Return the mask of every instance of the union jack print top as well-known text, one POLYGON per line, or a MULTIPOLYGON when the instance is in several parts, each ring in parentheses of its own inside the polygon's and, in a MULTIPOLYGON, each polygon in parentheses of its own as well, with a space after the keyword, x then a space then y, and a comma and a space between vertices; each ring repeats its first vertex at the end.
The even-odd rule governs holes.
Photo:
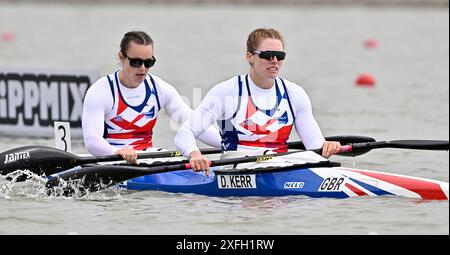
POLYGON ((149 74, 144 82, 145 84, 145 99, 140 105, 134 106, 129 105, 125 100, 121 92, 119 85, 118 72, 116 72, 113 77, 107 76, 113 97, 113 108, 105 117, 104 137, 111 145, 131 147, 136 150, 144 150, 152 146, 152 140, 153 128, 157 120, 157 115, 161 108, 158 97, 158 93, 156 89, 155 83, 151 75, 149 74))
POLYGON ((253 100, 249 86, 248 75, 244 77, 238 76, 239 89, 238 106, 232 117, 224 120, 218 121, 222 137, 222 149, 225 151, 243 149, 249 149, 246 147, 256 147, 267 148, 277 152, 287 152, 287 147, 286 143, 291 132, 294 121, 294 115, 284 80, 278 77, 275 80, 276 102, 274 107, 270 109, 260 109, 253 100), (244 86, 242 80, 246 81, 244 86))

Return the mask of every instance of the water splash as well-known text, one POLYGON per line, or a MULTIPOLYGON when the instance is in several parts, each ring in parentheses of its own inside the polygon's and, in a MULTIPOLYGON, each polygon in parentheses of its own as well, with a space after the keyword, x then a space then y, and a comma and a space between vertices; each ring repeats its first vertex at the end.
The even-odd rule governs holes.
POLYGON ((31 199, 34 200, 57 200, 72 199, 81 200, 104 201, 116 200, 121 197, 121 195, 126 193, 124 190, 116 186, 97 192, 92 192, 86 191, 82 185, 82 180, 77 180, 66 182, 62 182, 62 185, 53 188, 50 193, 45 186, 47 179, 44 175, 40 176, 28 170, 18 170, 5 175, 0 175, 0 199, 15 200, 31 199), (64 196, 68 189, 69 188, 74 193, 70 196, 64 196), (24 178, 26 175, 26 181, 21 181, 17 182, 18 179, 24 178))
POLYGON ((44 185, 46 181, 45 177, 35 174, 27 170, 18 170, 5 175, 0 177, 0 198, 8 199, 10 200, 14 199, 33 198, 46 197, 45 192, 45 187, 44 185), (23 176, 26 176, 27 180, 22 182, 17 182, 17 180, 23 178, 23 176))

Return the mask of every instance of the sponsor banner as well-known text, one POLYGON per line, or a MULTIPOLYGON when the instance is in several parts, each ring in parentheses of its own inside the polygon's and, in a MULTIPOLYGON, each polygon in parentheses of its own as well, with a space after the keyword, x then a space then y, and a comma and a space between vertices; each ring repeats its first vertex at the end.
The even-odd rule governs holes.
POLYGON ((56 70, 34 69, 10 69, 0 68, 0 133, 13 136, 50 137, 54 136, 54 121, 61 121, 67 122, 70 124, 72 136, 81 137, 81 127, 82 105, 88 87, 100 77, 100 72, 96 71, 82 70, 56 70))

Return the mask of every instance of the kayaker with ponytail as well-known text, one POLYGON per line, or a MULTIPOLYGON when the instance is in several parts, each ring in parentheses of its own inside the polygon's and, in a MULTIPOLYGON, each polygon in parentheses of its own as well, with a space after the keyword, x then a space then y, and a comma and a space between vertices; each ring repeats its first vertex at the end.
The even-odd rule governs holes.
MULTIPOLYGON (((119 154, 129 163, 136 163, 137 151, 150 149, 153 147, 152 138, 153 131, 159 112, 164 109, 172 121, 180 125, 193 113, 192 109, 183 101, 175 88, 157 76, 149 73, 150 68, 156 63, 153 41, 147 33, 140 31, 132 31, 125 34, 121 42, 118 56, 122 69, 101 78, 92 85, 88 90, 84 100, 82 120, 82 128, 85 145, 89 152, 94 155, 102 155, 119 154)), ((214 147, 220 147, 220 135, 216 128, 210 127, 198 138, 203 142, 214 147)))
POLYGON ((271 150, 279 153, 287 151, 287 142, 293 125, 307 149, 323 148, 322 155, 327 158, 340 151, 340 142, 325 141, 318 124, 314 118, 309 97, 301 87, 283 78, 279 77, 279 73, 286 56, 284 49, 284 40, 280 32, 274 29, 261 28, 255 30, 248 35, 246 58, 250 66, 249 74, 236 76, 218 84, 210 90, 192 116, 179 130, 175 138, 175 145, 185 156, 189 157, 192 168, 196 171, 209 170, 207 158, 202 155, 194 140, 216 121, 220 127, 222 152, 227 153, 235 151, 260 151, 271 150))

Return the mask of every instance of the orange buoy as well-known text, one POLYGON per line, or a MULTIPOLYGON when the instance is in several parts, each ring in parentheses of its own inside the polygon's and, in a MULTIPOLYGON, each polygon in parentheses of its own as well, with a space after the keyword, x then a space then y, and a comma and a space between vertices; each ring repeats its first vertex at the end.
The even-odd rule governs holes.
POLYGON ((365 39, 364 44, 365 48, 372 49, 378 48, 379 44, 379 43, 376 39, 372 38, 370 38, 366 40, 365 39))
POLYGON ((369 87, 374 86, 376 82, 375 83, 375 79, 371 74, 365 73, 360 75, 359 75, 357 79, 356 80, 356 84, 359 86, 365 86, 369 87))
POLYGON ((2 39, 2 41, 6 42, 10 42, 14 40, 14 38, 15 38, 13 33, 9 32, 4 32, 1 37, 2 39))

